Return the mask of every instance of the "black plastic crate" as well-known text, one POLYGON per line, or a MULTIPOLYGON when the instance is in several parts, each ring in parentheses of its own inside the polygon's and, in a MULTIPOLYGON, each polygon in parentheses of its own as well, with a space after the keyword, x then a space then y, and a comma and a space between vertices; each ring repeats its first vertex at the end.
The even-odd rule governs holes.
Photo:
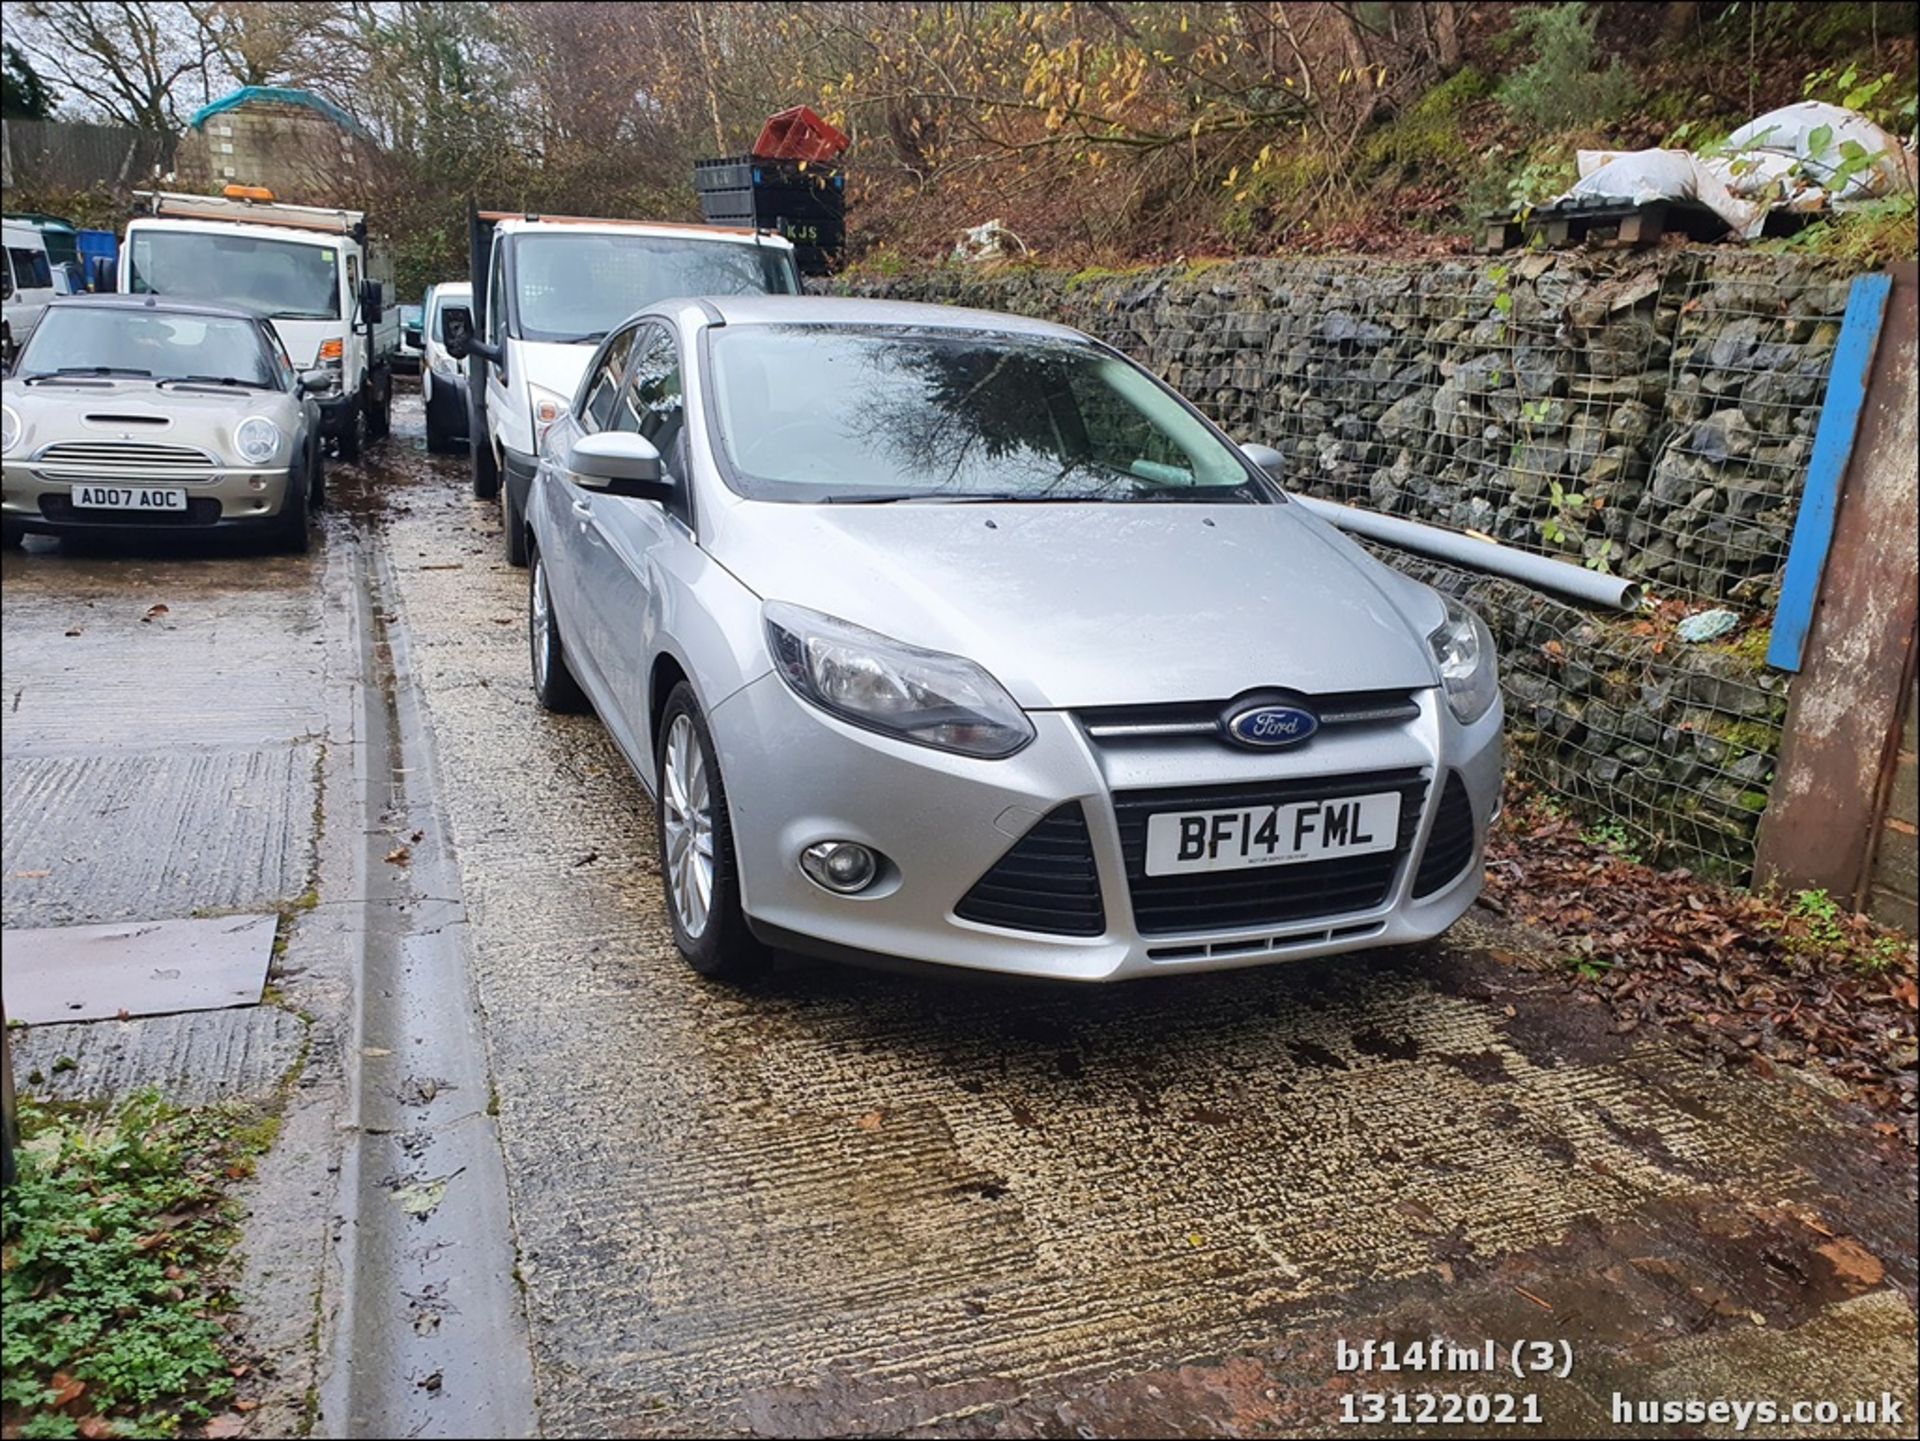
POLYGON ((747 155, 695 161, 695 185, 698 192, 771 187, 798 187, 844 193, 845 177, 842 167, 824 162, 803 162, 791 160, 766 160, 747 155))

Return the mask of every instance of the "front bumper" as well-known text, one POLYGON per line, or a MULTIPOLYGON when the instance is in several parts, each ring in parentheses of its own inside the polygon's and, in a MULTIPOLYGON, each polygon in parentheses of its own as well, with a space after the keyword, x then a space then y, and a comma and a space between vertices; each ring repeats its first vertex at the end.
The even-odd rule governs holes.
POLYGON ((1193 738, 1142 745, 1095 741, 1071 712, 1032 712, 1036 740, 1012 758, 994 762, 949 755, 852 728, 801 702, 778 678, 769 674, 723 701, 708 718, 728 790, 744 906, 756 931, 777 944, 829 954, 855 953, 1039 977, 1091 981, 1244 966, 1431 939, 1457 919, 1479 894, 1485 834, 1498 806, 1502 770, 1500 705, 1470 728, 1455 724, 1438 690, 1415 691, 1419 715, 1393 724, 1326 730, 1298 750, 1260 753, 1193 738), (1143 932, 1135 920, 1128 850, 1116 816, 1115 793, 1285 782, 1417 770, 1425 781, 1419 815, 1395 857, 1384 900, 1357 910, 1216 929, 1143 932), (954 908, 1023 835, 1062 804, 1079 801, 1100 883, 1103 925, 1099 935, 1049 934, 963 919, 954 908), (1463 783, 1473 814, 1471 858, 1452 879, 1417 898, 1414 885, 1450 772, 1463 783), (831 895, 803 876, 796 859, 805 846, 827 839, 859 840, 888 858, 881 880, 857 897, 831 895))
POLYGON ((336 439, 350 422, 356 397, 350 393, 341 391, 317 397, 317 402, 321 417, 321 434, 328 439, 336 439))
POLYGON ((34 469, 28 462, 8 460, 0 470, 0 515, 23 532, 44 534, 110 530, 208 529, 255 525, 275 519, 286 503, 294 472, 286 467, 261 469, 219 468, 194 478, 119 473, 111 475, 83 475, 34 469), (71 502, 74 486, 87 483, 178 489, 186 492, 188 508, 185 512, 78 508, 71 502))

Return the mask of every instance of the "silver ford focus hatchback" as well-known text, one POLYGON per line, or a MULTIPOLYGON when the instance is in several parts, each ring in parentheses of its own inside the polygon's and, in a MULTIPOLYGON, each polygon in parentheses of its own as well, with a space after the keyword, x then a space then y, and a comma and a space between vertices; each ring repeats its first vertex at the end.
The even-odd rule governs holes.
POLYGON ((561 711, 591 704, 654 798, 667 907, 680 951, 703 974, 750 974, 777 948, 1091 981, 1254 964, 1434 937, 1478 895, 1482 846, 1501 790, 1501 710, 1488 628, 1468 610, 1381 564, 1284 494, 1268 473, 1273 453, 1236 447, 1181 397, 1116 352, 1073 330, 1002 314, 851 299, 732 297, 667 303, 631 318, 602 342, 568 414, 549 431, 527 509, 531 667, 541 703, 561 711))

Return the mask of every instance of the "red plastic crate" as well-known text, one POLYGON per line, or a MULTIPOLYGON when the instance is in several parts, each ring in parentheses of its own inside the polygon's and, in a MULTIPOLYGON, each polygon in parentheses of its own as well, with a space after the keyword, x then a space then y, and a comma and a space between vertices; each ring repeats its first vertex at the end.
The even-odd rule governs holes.
POLYGON ((752 149, 753 156, 763 159, 789 159, 815 162, 830 161, 838 157, 848 146, 850 138, 805 106, 796 106, 776 114, 768 119, 752 149))

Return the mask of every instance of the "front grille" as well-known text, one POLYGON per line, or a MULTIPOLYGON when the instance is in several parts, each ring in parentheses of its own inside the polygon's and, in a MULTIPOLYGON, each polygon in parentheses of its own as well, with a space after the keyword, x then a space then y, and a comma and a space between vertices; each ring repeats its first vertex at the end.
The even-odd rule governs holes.
POLYGON ((1385 903, 1417 831, 1428 785, 1423 771, 1413 768, 1248 784, 1117 792, 1114 804, 1137 930, 1144 935, 1223 930, 1343 915, 1367 910, 1385 903), (1149 877, 1144 869, 1149 818, 1156 813, 1238 809, 1371 794, 1390 790, 1401 793, 1401 809, 1396 845, 1391 851, 1286 865, 1149 877))
MULTIPOLYGON (((1075 713, 1089 736, 1098 743, 1150 741, 1187 737, 1210 738, 1232 747, 1221 726, 1221 716, 1231 702, 1222 700, 1088 708, 1075 713)), ((1419 705, 1412 690, 1387 690, 1302 698, 1302 702, 1316 713, 1322 728, 1356 725, 1402 724, 1419 716, 1419 705)))
POLYGON ((218 465, 207 453, 192 447, 145 441, 98 440, 60 441, 45 447, 31 463, 33 469, 48 477, 149 479, 184 481, 210 478, 218 465))
POLYGON ((1472 858, 1475 845, 1475 824, 1471 805, 1465 786, 1457 772, 1449 772, 1425 851, 1414 882, 1413 895, 1426 898, 1455 879, 1472 858))
POLYGON ((1055 808, 1027 832, 974 885, 955 907, 955 915, 983 924, 1060 935, 1095 936, 1105 931, 1101 892, 1086 821, 1080 802, 1069 802, 1055 808))
POLYGON ((76 507, 69 496, 42 495, 39 500, 40 511, 46 520, 72 526, 92 525, 114 527, 185 527, 210 526, 220 522, 222 511, 221 501, 206 497, 189 497, 186 511, 125 510, 76 507))

